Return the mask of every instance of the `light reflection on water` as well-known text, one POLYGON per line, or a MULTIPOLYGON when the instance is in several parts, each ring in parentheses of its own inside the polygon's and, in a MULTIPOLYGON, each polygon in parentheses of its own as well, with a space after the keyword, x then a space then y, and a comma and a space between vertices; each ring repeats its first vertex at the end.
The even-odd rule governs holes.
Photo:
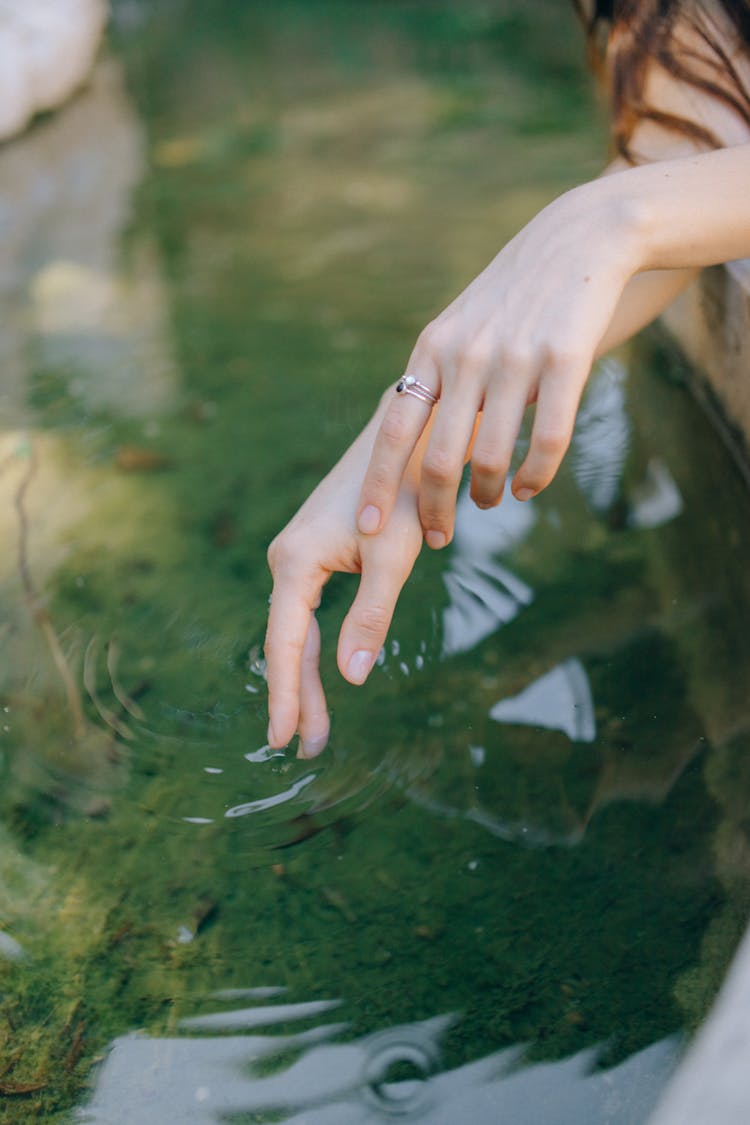
POLYGON ((510 23, 495 27, 487 4, 420 7, 418 27, 404 6, 365 4, 373 25, 352 27, 349 6, 212 4, 121 5, 135 36, 127 94, 119 64, 107 63, 75 104, 0 154, 0 305, 3 315, 0 450, 0 555, 0 757, 3 823, 0 829, 0 1042, 7 1023, 16 1061, 1 1083, 40 1087, 42 1121, 81 1098, 91 1060, 111 1042, 87 1113, 100 1124, 221 1120, 221 1113, 330 1125, 391 1119, 562 1124, 640 1123, 679 1050, 679 1030, 700 1021, 743 921, 747 868, 747 499, 734 490, 726 459, 681 396, 626 359, 604 362, 588 390, 566 466, 547 496, 480 514, 462 490, 452 548, 420 560, 367 688, 350 691, 332 668, 336 632, 353 585, 332 582, 320 614, 333 720, 331 747, 313 764, 267 749, 262 633, 269 584, 264 546, 361 425, 375 391, 401 365, 419 325, 487 258, 488 230, 498 244, 593 156, 591 133, 533 115, 544 94, 536 63, 525 77, 510 23), (455 61, 460 36, 476 37, 467 72, 432 71, 434 53, 455 61), (18 572, 26 516, 28 573, 49 617, 37 613, 18 572), (275 987, 242 988, 248 967, 275 987), (31 452, 38 465, 18 507, 31 452), (78 692, 84 722, 72 736, 78 692))
MULTIPOLYGON (((442 766, 413 747, 410 756, 386 755, 376 764, 335 743, 332 750, 340 755, 335 772, 330 767, 330 756, 322 759, 319 771, 296 773, 303 768, 292 760, 293 750, 271 752, 266 745, 243 755, 255 768, 273 762, 272 771, 284 784, 261 797, 207 812, 205 816, 184 815, 185 822, 204 825, 221 818, 254 817, 256 843, 270 848, 287 841, 283 834, 288 823, 308 819, 321 828, 368 803, 374 783, 380 794, 393 787, 438 817, 465 818, 499 838, 531 846, 579 843, 600 801, 596 797, 586 812, 558 829, 544 823, 544 809, 520 817, 483 805, 480 794, 463 808, 432 792, 431 777, 442 766), (263 815, 275 809, 266 832, 263 815)), ((425 669, 425 659, 447 663, 474 649, 519 618, 536 600, 534 585, 503 559, 514 557, 523 543, 538 556, 534 538, 542 518, 547 536, 563 542, 570 537, 554 505, 516 502, 508 486, 502 505, 488 512, 475 508, 464 485, 459 496, 455 538, 447 553, 442 579, 448 597, 439 619, 439 647, 423 637, 407 661, 398 639, 391 637, 372 674, 398 680, 425 669)), ((628 495, 626 525, 649 533, 679 517, 682 505, 678 487, 663 461, 648 460, 644 478, 625 487, 623 479, 631 430, 625 394, 627 370, 620 361, 604 361, 593 377, 573 435, 570 476, 585 503, 603 518, 624 495, 628 495)), ((595 743, 597 736, 596 704, 587 668, 574 648, 510 695, 491 701, 485 712, 491 721, 505 726, 562 732, 572 743, 595 743)), ((254 677, 253 694, 265 695, 264 666, 251 649, 247 668, 254 677)), ((271 777, 266 769, 253 774, 254 783, 264 790, 271 777)), ((680 769, 670 772, 670 785, 679 777, 680 769)), ((482 747, 482 764, 487 763, 487 749, 482 747)), ((693 756, 689 752, 682 761, 686 766, 693 756)), ((659 800, 669 791, 660 787, 659 800)))
POLYGON ((397 1120, 447 1125, 470 1121, 480 1125, 551 1125, 582 1125, 643 1125, 681 1051, 678 1036, 660 1040, 607 1071, 597 1067, 598 1050, 594 1047, 553 1063, 532 1063, 521 1047, 508 1048, 454 1069, 444 1068, 441 1042, 447 1030, 461 1020, 454 1013, 345 1040, 346 1023, 322 1024, 286 1034, 260 1034, 262 1026, 306 1022, 338 1007, 337 1001, 317 1001, 220 1012, 181 1021, 183 1032, 235 1032, 241 1029, 258 1029, 254 1035, 194 1035, 153 1040, 139 1033, 116 1039, 98 1071, 94 1094, 76 1119, 91 1125, 206 1125, 251 1115, 254 1122, 283 1121, 290 1125, 366 1125, 397 1120))

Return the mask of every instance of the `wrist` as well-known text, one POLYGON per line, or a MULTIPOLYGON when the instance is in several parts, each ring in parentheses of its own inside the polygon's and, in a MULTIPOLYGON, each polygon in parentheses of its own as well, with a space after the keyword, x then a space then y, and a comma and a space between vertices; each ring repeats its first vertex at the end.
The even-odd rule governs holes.
POLYGON ((652 206, 648 198, 640 189, 640 185, 632 175, 635 169, 627 169, 583 185, 582 190, 587 193, 585 204, 588 208, 594 230, 602 232, 608 260, 618 271, 624 283, 643 270, 651 268, 650 259, 653 254, 655 225, 652 206))

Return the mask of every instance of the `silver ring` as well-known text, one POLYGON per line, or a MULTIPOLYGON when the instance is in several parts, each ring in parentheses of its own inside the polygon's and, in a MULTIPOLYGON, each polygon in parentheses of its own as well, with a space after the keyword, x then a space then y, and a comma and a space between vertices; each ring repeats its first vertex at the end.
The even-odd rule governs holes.
POLYGON ((439 396, 433 392, 430 388, 411 375, 404 375, 398 382, 395 389, 398 394, 410 394, 431 406, 433 406, 438 402, 439 396))

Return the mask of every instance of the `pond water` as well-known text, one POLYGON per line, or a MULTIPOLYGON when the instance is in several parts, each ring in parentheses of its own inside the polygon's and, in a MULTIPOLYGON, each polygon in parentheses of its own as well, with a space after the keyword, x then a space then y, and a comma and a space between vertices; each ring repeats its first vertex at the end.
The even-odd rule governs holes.
POLYGON ((646 1120, 686 1041, 709 1007, 748 916, 749 497, 729 457, 686 392, 681 364, 657 334, 603 363, 593 378, 564 472, 538 500, 479 514, 462 493, 455 544, 418 562, 369 685, 351 689, 334 671, 335 636, 354 585, 333 581, 320 614, 333 730, 330 748, 314 763, 267 751, 262 642, 269 584, 264 548, 363 423, 383 387, 400 373, 417 331, 545 200, 597 169, 604 146, 572 17, 555 3, 263 3, 121 0, 95 81, 66 110, 0 151, 2 382, 0 386, 0 1122, 88 1120, 96 1125, 275 1122, 344 1125, 391 1120, 562 1125, 635 1125, 646 1120))

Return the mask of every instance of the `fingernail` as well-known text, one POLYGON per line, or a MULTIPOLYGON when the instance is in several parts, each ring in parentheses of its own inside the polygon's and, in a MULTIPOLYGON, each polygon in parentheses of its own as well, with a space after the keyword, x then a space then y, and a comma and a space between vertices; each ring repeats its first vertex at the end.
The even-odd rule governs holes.
POLYGON ((529 488, 521 488, 514 493, 517 500, 522 501, 526 501, 532 498, 535 494, 534 490, 529 488))
POLYGON ((358 520, 358 530, 364 534, 374 534, 378 529, 380 524, 381 516, 379 509, 372 505, 367 505, 360 514, 358 520))
POLYGON ((315 757, 326 747, 328 740, 328 735, 322 735, 314 738, 304 739, 300 739, 297 753, 297 757, 303 759, 310 759, 315 757))
POLYGON ((362 684, 366 679, 372 667, 374 660, 374 653, 362 650, 354 653, 350 659, 347 668, 347 677, 353 684, 362 684))
POLYGON ((447 539, 446 535, 442 532, 433 530, 428 530, 425 535, 425 540, 429 547, 433 549, 438 550, 442 548, 446 545, 447 539))

